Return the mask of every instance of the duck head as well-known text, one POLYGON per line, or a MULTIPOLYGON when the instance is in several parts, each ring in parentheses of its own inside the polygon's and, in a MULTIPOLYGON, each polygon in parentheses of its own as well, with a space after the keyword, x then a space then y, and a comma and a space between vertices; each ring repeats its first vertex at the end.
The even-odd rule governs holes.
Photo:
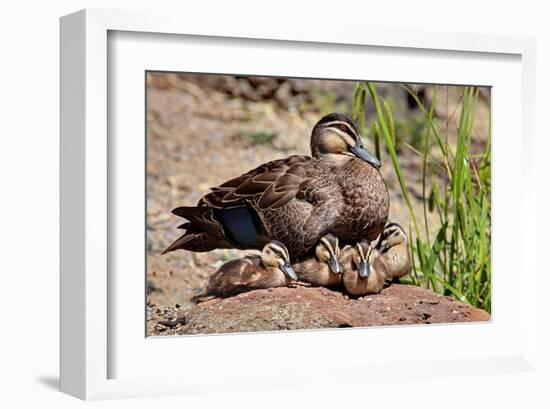
POLYGON ((358 131, 353 122, 349 117, 338 113, 332 113, 323 117, 315 126, 312 131, 311 140, 311 150, 313 156, 318 157, 327 154, 335 154, 353 156, 358 158, 370 164, 375 168, 379 168, 381 164, 379 160, 365 148, 358 131))
POLYGON ((263 265, 267 268, 278 268, 286 275, 293 280, 298 280, 298 277, 290 263, 290 258, 288 250, 283 243, 274 240, 265 245, 262 251, 261 258, 263 265))
POLYGON ((352 259, 358 271, 359 277, 366 279, 370 274, 370 257, 372 253, 372 246, 368 240, 362 240, 356 243, 356 251, 354 256, 352 259))
POLYGON ((328 265, 332 273, 337 274, 343 274, 343 268, 339 260, 340 254, 339 242, 337 237, 329 233, 322 237, 317 245, 315 250, 316 256, 320 263, 324 263, 328 265))

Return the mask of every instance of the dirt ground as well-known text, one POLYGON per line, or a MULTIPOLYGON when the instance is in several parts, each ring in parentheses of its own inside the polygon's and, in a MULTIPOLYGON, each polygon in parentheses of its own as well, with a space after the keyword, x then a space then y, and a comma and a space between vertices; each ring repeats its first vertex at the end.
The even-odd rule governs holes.
MULTIPOLYGON (((212 187, 270 160, 296 154, 309 154, 309 140, 312 127, 324 114, 334 111, 350 113, 354 83, 339 81, 293 80, 161 73, 148 73, 147 84, 147 302, 149 315, 160 314, 165 309, 176 310, 191 306, 190 298, 204 286, 209 276, 224 262, 250 252, 234 250, 218 250, 207 253, 196 253, 177 251, 161 256, 161 252, 182 233, 176 228, 183 220, 169 213, 174 207, 193 204, 212 187)), ((389 219, 409 228, 407 210, 389 158, 383 156, 381 171, 389 190, 391 203, 389 219)), ((410 149, 401 149, 399 158, 409 184, 412 188, 414 208, 420 217, 422 211, 421 192, 421 157, 410 149)), ((452 87, 442 87, 436 112, 441 122, 442 129, 448 129, 449 139, 454 138, 453 130, 458 119, 458 98, 452 87)), ((418 114, 408 101, 406 92, 396 84, 386 85, 379 84, 380 93, 394 103, 394 114, 406 117, 418 114)), ((480 148, 484 143, 483 136, 489 120, 488 97, 481 99, 478 117, 480 148)), ((423 86, 420 90, 428 101, 432 88, 423 86)), ((434 215, 433 229, 437 231, 437 222, 434 215)))

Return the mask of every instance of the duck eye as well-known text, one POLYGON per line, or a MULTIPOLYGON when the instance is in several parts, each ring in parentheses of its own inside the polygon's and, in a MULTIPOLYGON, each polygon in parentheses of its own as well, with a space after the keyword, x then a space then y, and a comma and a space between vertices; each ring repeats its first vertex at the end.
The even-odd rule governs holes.
POLYGON ((347 127, 344 125, 340 125, 339 128, 340 130, 345 132, 347 131, 347 127))

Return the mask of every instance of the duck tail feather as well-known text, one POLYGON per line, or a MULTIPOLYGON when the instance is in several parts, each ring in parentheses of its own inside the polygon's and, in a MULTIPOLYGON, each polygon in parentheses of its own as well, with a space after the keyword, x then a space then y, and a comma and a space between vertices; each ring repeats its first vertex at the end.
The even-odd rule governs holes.
POLYGON ((180 217, 190 220, 194 217, 197 211, 197 207, 191 206, 181 206, 183 207, 179 207, 172 210, 172 213, 180 217))
POLYGON ((180 237, 176 240, 161 253, 161 255, 163 255, 172 251, 180 249, 185 249, 185 245, 194 239, 195 239, 196 235, 197 234, 185 232, 185 234, 180 237))
POLYGON ((203 231, 198 231, 194 230, 192 231, 188 230, 161 253, 162 255, 177 250, 185 250, 195 252, 207 252, 215 249, 228 248, 233 248, 235 247, 224 240, 223 238, 215 236, 203 231))

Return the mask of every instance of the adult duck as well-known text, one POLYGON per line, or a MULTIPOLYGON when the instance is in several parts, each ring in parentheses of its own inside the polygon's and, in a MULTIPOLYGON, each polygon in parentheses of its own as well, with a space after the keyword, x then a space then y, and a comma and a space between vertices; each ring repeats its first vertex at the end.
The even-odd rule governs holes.
POLYGON ((223 183, 201 198, 196 206, 175 208, 172 213, 189 220, 180 226, 186 232, 167 248, 164 253, 180 249, 198 252, 204 252, 219 248, 260 249, 272 240, 277 240, 285 244, 293 261, 298 260, 308 254, 325 234, 332 233, 344 243, 365 239, 374 241, 382 231, 387 220, 389 208, 389 197, 387 189, 379 171, 380 163, 364 146, 356 126, 349 117, 337 113, 332 113, 323 117, 314 127, 311 136, 311 157, 295 155, 266 163, 242 175, 223 183))

